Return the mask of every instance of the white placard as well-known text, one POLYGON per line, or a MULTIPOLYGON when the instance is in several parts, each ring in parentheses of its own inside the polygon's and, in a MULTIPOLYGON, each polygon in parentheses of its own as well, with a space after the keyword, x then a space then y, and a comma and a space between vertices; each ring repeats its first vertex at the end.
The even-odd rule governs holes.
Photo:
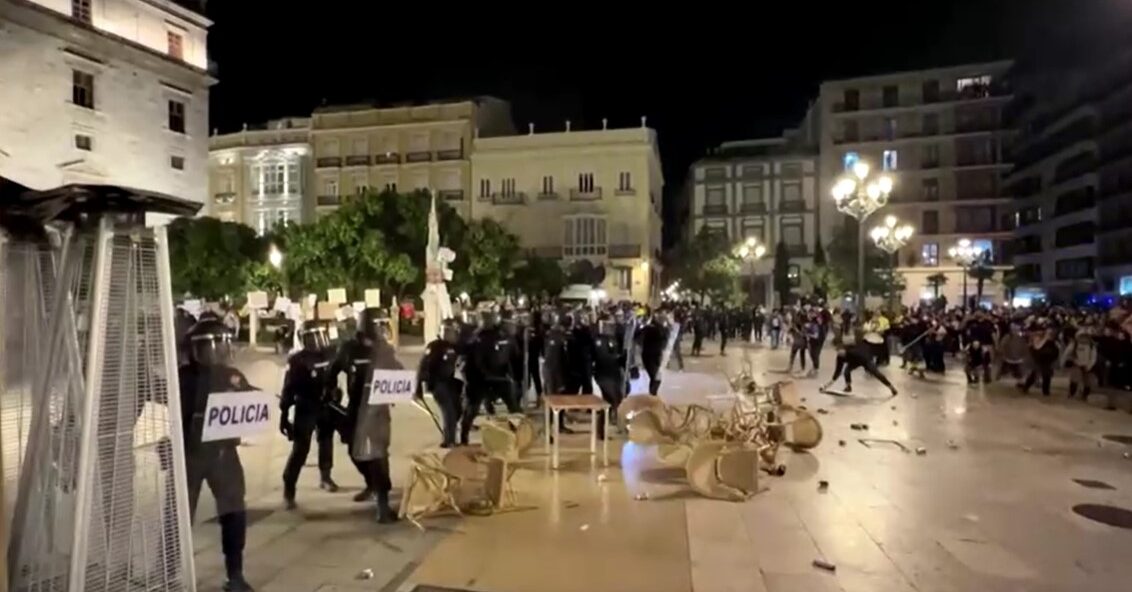
POLYGON ((247 292, 247 307, 254 309, 264 309, 268 308, 268 296, 266 292, 262 291, 247 292))
POLYGON ((345 288, 332 288, 327 291, 327 302, 337 305, 343 304, 348 301, 345 288))
POLYGON ((210 393, 206 407, 202 435, 203 442, 241 438, 256 435, 269 428, 271 424, 270 413, 272 402, 272 396, 262 391, 210 393))
POLYGON ((273 307, 273 311, 278 312, 282 312, 286 315, 290 309, 292 303, 290 299, 286 297, 282 296, 278 296, 275 300, 273 307))
POLYGON ((364 294, 365 306, 368 307, 380 307, 381 297, 381 293, 380 289, 366 289, 364 294))
POLYGON ((411 402, 416 390, 416 372, 411 370, 373 370, 371 391, 368 403, 372 405, 382 405, 411 402))
POLYGON ((199 299, 191 299, 183 301, 181 307, 195 318, 199 317, 200 314, 203 309, 203 302, 199 299))

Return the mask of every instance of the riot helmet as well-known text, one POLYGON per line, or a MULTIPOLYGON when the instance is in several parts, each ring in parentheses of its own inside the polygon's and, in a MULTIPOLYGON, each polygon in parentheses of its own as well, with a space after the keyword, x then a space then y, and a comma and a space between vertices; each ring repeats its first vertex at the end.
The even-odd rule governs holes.
POLYGON ((541 316, 541 320, 544 327, 552 327, 558 324, 560 320, 557 311, 549 309, 542 312, 541 316))
POLYGON ((598 334, 611 337, 616 335, 617 322, 611 318, 607 317, 603 317, 597 324, 598 334))
POLYGON ((299 332, 299 338, 302 345, 303 349, 310 351, 320 351, 329 348, 330 344, 329 335, 325 326, 316 321, 306 321, 303 325, 299 332))
POLYGON ((440 338, 451 344, 455 344, 459 342, 460 332, 459 322, 454 319, 445 319, 441 325, 440 338))
POLYGON ((565 329, 571 329, 574 324, 574 313, 569 311, 561 315, 560 320, 561 326, 565 329))
POLYGON ((499 323, 498 314, 490 310, 486 310, 481 313, 480 317, 481 327, 486 329, 495 328, 499 323))
POLYGON ((195 363, 205 366, 230 364, 232 357, 231 334, 221 321, 207 318, 196 323, 189 330, 187 334, 191 358, 195 363))
POLYGON ((374 307, 367 307, 359 314, 359 332, 365 338, 375 341, 388 338, 388 317, 386 311, 382 309, 374 307))

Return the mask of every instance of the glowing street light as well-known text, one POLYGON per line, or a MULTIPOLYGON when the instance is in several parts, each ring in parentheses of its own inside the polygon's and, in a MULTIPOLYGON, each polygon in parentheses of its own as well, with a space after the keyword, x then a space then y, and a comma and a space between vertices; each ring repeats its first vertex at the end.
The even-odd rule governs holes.
POLYGON ((858 220, 858 245, 857 304, 858 309, 863 308, 864 280, 864 222, 873 212, 886 205, 894 186, 894 181, 891 176, 883 173, 870 176, 871 168, 867 162, 859 159, 853 166, 850 174, 843 175, 835 183, 831 192, 839 211, 858 220))
POLYGON ((277 269, 280 268, 283 261, 283 253, 273 244, 270 249, 269 253, 268 258, 270 264, 277 269))
POLYGON ((894 216, 890 215, 885 218, 884 223, 873 228, 870 235, 877 247, 890 254, 894 253, 906 245, 911 237, 914 233, 914 228, 909 224, 898 225, 898 219, 894 216))
POLYGON ((734 255, 740 259, 751 262, 751 301, 754 302, 755 281, 754 280, 756 271, 755 268, 756 262, 766 254, 767 250, 765 246, 759 243, 756 237, 748 237, 745 241, 741 243, 735 248, 734 255))
POLYGON ((963 270, 963 308, 966 309, 968 305, 968 283, 967 278, 970 268, 982 260, 984 252, 982 248, 972 243, 971 239, 962 238, 952 247, 948 249, 948 256, 961 266, 963 270))

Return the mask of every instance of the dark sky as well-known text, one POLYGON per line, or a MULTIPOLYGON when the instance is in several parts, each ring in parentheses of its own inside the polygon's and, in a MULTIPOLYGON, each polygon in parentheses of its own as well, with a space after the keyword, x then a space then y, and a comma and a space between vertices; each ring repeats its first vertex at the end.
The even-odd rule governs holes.
POLYGON ((517 128, 534 121, 537 129, 560 129, 568 118, 576 129, 599 127, 603 116, 614 126, 638 125, 642 114, 659 133, 669 200, 683 181, 687 166, 709 147, 725 140, 775 135, 798 121, 822 79, 1004 58, 1052 48, 1068 48, 1129 21, 1132 0, 890 0, 753 2, 742 8, 686 3, 668 15, 655 3, 622 9, 609 4, 465 4, 479 13, 465 13, 440 3, 406 3, 335 0, 284 3, 261 0, 211 0, 206 7, 215 24, 210 32, 210 58, 218 62, 220 82, 211 92, 211 126, 226 131, 274 117, 309 114, 317 104, 375 100, 387 102, 489 94, 512 100, 517 128))

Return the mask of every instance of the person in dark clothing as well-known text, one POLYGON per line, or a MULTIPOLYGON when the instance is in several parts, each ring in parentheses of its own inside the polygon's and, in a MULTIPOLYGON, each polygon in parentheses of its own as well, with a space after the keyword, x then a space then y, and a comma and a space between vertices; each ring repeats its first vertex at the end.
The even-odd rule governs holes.
POLYGON ((791 348, 787 372, 792 372, 796 355, 800 354, 800 369, 805 372, 806 366, 806 359, 808 348, 804 324, 806 324, 801 314, 800 312, 792 318, 789 328, 788 334, 791 339, 791 348))
MULTIPOLYGON (((610 404, 612 410, 616 410, 624 397, 626 357, 625 350, 618 346, 616 339, 616 329, 613 320, 604 320, 599 322, 599 333, 595 340, 594 357, 594 376, 601 393, 603 399, 610 404)), ((603 417, 598 425, 598 436, 604 440, 607 418, 603 417)))
POLYGON ((384 327, 381 311, 371 308, 362 312, 358 330, 353 338, 347 340, 341 344, 331 366, 327 380, 331 385, 336 384, 340 373, 346 373, 346 405, 341 411, 339 430, 342 441, 346 444, 352 462, 364 480, 365 488, 353 498, 355 502, 364 502, 373 500, 378 488, 374 477, 379 471, 372 460, 359 459, 355 435, 361 409, 368 398, 372 372, 371 366, 375 344, 380 338, 384 327))
POLYGON ((693 335, 692 356, 697 357, 701 355, 703 342, 705 337, 706 329, 706 321, 702 311, 697 311, 693 317, 692 321, 693 327, 693 335))
POLYGON ((568 339, 567 330, 560 322, 554 313, 547 313, 546 322, 547 329, 544 339, 543 353, 545 360, 543 367, 545 382, 545 393, 553 395, 566 394, 566 380, 568 357, 568 339))
POLYGON ((462 413, 462 402, 463 382, 455 375, 459 358, 458 343, 458 329, 452 321, 446 320, 442 325, 440 338, 433 341, 427 346, 419 371, 419 382, 427 387, 434 397, 441 411, 442 421, 442 448, 450 448, 456 444, 457 426, 462 413))
POLYGON ((1044 396, 1050 396, 1050 391, 1052 376, 1060 355, 1059 349, 1054 338, 1054 332, 1050 328, 1040 331, 1033 336, 1030 346, 1030 352, 1033 366, 1027 378, 1021 387, 1023 393, 1028 393, 1029 388, 1041 377, 1041 391, 1044 396))
POLYGON ((756 308, 753 314, 753 330, 754 334, 753 337, 756 342, 761 343, 763 340, 764 326, 766 321, 766 317, 761 308, 756 308))
MULTIPOLYGON (((190 514, 194 516, 203 483, 207 483, 215 499, 221 533, 221 545, 227 579, 223 586, 225 592, 252 592, 243 574, 243 557, 246 540, 247 522, 245 477, 238 450, 239 439, 203 442, 202 437, 208 401, 212 394, 255 390, 241 372, 231 366, 230 335, 222 322, 205 320, 197 323, 186 332, 188 354, 187 363, 179 367, 178 376, 181 400, 182 428, 190 514)), ((172 464, 171 447, 166 446, 162 464, 172 464)), ((166 554, 177 552, 167 548, 166 554)))
POLYGON ((877 368, 872 358, 872 351, 868 344, 856 344, 848 348, 839 339, 835 344, 837 355, 835 370, 830 381, 823 385, 821 390, 828 390, 839 377, 844 377, 845 385, 844 392, 852 392, 851 372, 856 368, 860 367, 887 387, 893 396, 899 394, 897 390, 877 368))
POLYGON ((568 347, 567 358, 569 362, 570 374, 575 378, 569 393, 593 394, 593 373, 594 337, 590 323, 585 315, 581 315, 571 331, 568 347))
POLYGON ((526 352, 527 348, 526 327, 509 313, 505 313, 502 327, 504 335, 511 339, 513 344, 511 351, 511 375, 514 394, 514 399, 521 407, 525 394, 523 387, 525 383, 526 365, 526 352))
POLYGON ((641 337, 641 357, 644 368, 650 379, 649 390, 650 394, 654 396, 658 394, 661 381, 660 366, 664 350, 667 345, 668 335, 668 328, 662 313, 655 313, 649 323, 640 331, 641 337))
POLYGON ((720 332, 720 356, 726 356, 726 346, 732 327, 726 311, 721 311, 719 318, 720 332))
POLYGON ((292 450, 283 472, 284 498, 287 509, 294 509, 297 481, 310 449, 312 437, 317 433, 320 480, 320 488, 333 492, 339 489, 331 478, 333 454, 333 430, 322 427, 331 425, 328 404, 331 399, 329 377, 330 372, 329 341, 325 328, 310 320, 300 332, 303 348, 289 357, 280 400, 280 430, 292 443, 292 450), (288 416, 292 406, 295 410, 293 423, 288 416))
POLYGON ((545 345, 546 326, 542 315, 537 311, 532 314, 532 323, 528 333, 528 339, 526 344, 527 352, 526 362, 528 378, 535 391, 537 405, 543 394, 543 383, 540 368, 540 363, 545 345))
POLYGON ((461 426, 461 442, 467 442, 471 428, 481 406, 487 402, 502 399, 507 407, 509 414, 521 413, 521 409, 515 397, 512 374, 512 366, 514 342, 502 331, 493 312, 488 312, 483 315, 483 326, 480 331, 472 353, 471 365, 475 366, 477 376, 482 377, 482 382, 477 389, 469 388, 461 426))

